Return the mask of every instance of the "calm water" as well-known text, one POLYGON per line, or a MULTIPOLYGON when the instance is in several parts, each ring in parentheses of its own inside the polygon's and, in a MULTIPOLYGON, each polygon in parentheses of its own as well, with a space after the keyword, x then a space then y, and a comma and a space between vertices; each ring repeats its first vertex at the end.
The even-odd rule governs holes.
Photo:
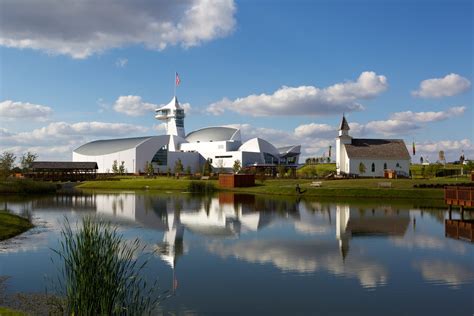
POLYGON ((220 194, 214 197, 199 198, 188 195, 122 193, 100 193, 77 197, 61 196, 24 200, 17 198, 3 198, 2 203, 14 212, 30 211, 37 227, 22 236, 0 244, 0 276, 10 276, 8 292, 43 292, 56 270, 51 262, 52 253, 50 248, 57 248, 60 229, 66 216, 73 222, 87 214, 99 214, 117 224, 127 239, 139 237, 155 255, 147 272, 150 279, 158 277, 161 289, 174 291, 174 296, 163 303, 164 311, 174 314, 219 314, 229 312, 242 314, 399 315, 472 315, 474 311, 474 245, 468 242, 446 238, 444 232, 444 219, 449 215, 442 210, 419 209, 400 203, 391 205, 389 201, 378 202, 330 203, 247 195, 220 194))

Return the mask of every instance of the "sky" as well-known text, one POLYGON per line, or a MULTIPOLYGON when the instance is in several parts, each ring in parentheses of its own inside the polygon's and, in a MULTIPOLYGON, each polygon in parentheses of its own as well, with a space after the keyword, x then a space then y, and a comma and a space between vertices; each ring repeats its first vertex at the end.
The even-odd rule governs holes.
POLYGON ((91 140, 164 134, 164 126, 154 119, 154 109, 169 102, 174 94, 175 72, 179 73, 181 83, 177 88, 177 97, 186 110, 185 128, 187 132, 206 126, 230 125, 240 127, 243 139, 262 137, 278 146, 302 144, 302 158, 327 155, 329 145, 334 147, 341 116, 345 113, 354 137, 404 139, 411 152, 412 142, 416 143, 416 155, 411 159, 417 163, 421 156, 433 162, 437 160, 439 151, 443 149, 449 161, 457 160, 463 151, 467 159, 474 159, 473 104, 473 2, 469 0, 328 0, 312 1, 154 0, 79 0, 0 0, 0 152, 11 151, 20 156, 27 151, 38 152, 40 160, 71 160, 74 149, 91 140))

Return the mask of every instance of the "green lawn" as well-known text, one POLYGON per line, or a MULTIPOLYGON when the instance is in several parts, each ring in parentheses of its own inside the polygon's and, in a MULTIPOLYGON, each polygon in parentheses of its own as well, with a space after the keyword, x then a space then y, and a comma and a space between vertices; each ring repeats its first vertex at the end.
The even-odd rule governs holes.
POLYGON ((0 211, 0 241, 13 237, 22 233, 28 230, 33 227, 33 226, 29 220, 16 215, 12 214, 2 211, 0 211))
MULTIPOLYGON (((443 199, 443 189, 425 188, 414 188, 414 184, 447 184, 468 182, 467 176, 463 178, 445 178, 423 179, 365 179, 321 180, 322 184, 321 187, 313 187, 309 184, 314 180, 300 179, 270 179, 263 182, 256 180, 256 187, 227 189, 222 189, 238 192, 244 192, 260 194, 297 195, 295 188, 297 183, 305 191, 304 196, 332 197, 374 197, 424 199, 443 199), (391 182, 392 188, 378 188, 378 182, 391 182)), ((158 177, 155 179, 146 179, 142 177, 129 177, 122 178, 118 181, 94 181, 86 182, 78 186, 78 188, 85 189, 90 189, 113 190, 117 189, 138 190, 186 191, 191 180, 170 178, 171 177, 158 177)), ((204 180, 213 183, 218 186, 217 180, 204 180)))
POLYGON ((1 307, 0 308, 0 316, 20 316, 27 315, 21 312, 12 310, 7 308, 1 307))

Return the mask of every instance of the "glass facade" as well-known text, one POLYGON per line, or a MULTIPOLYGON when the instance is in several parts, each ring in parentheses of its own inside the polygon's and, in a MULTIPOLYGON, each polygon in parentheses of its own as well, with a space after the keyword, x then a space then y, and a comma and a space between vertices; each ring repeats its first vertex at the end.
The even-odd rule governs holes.
POLYGON ((167 165, 167 156, 168 150, 167 145, 165 145, 157 151, 152 159, 152 163, 155 163, 159 165, 167 165))

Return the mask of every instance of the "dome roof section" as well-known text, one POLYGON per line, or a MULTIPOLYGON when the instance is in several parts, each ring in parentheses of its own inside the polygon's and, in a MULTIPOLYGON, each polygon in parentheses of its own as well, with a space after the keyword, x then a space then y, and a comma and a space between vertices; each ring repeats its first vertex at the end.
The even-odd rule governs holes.
POLYGON ((93 156, 104 155, 126 150, 135 148, 147 141, 159 137, 170 137, 165 135, 163 136, 150 136, 146 137, 126 138, 121 139, 99 140, 90 142, 83 145, 74 150, 74 152, 82 155, 93 156))
POLYGON ((300 154, 301 146, 302 145, 290 145, 292 146, 287 146, 278 148, 278 150, 281 156, 284 156, 290 154, 300 154))
POLYGON ((267 141, 263 139, 259 138, 254 138, 249 140, 240 146, 239 151, 253 152, 257 152, 268 153, 276 157, 279 157, 279 153, 278 149, 267 141))
POLYGON ((240 130, 236 128, 228 127, 206 127, 208 128, 203 128, 192 132, 187 135, 185 139, 189 142, 200 142, 221 141, 226 141, 233 140, 240 141, 241 139, 240 130))

